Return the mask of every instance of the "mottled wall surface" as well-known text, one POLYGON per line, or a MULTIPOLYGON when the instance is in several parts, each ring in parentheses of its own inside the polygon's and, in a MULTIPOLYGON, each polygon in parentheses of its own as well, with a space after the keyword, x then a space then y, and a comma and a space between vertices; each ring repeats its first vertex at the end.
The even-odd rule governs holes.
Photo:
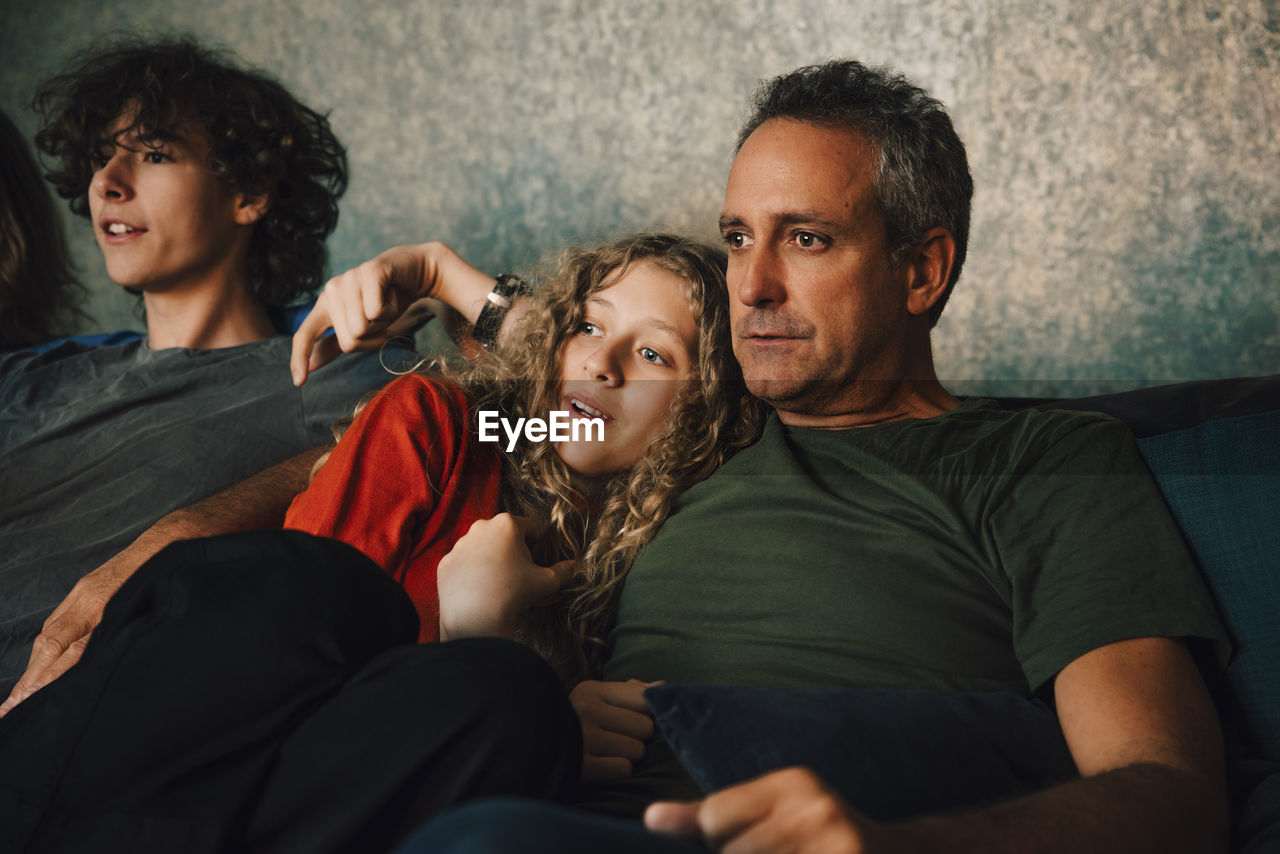
MULTIPOLYGON (((137 0, 114 2, 4 0, 0 101, 24 129, 35 130, 26 104, 36 83, 92 37, 120 29, 185 30, 219 42, 279 77, 308 103, 326 110, 350 151, 353 179, 331 247, 331 268, 343 268, 398 242, 439 237, 493 273, 523 264, 549 250, 641 228, 684 229, 713 237, 734 133, 756 79, 824 58, 845 55, 899 67, 949 105, 969 151, 977 188, 969 263, 935 338, 940 374, 959 389, 1075 394, 1107 387, 1280 371, 1280 25, 1278 0, 1233 2, 1015 0, 735 2, 412 0, 360 3, 343 0, 137 0)), ((104 277, 87 224, 73 224, 75 252, 93 288, 96 329, 138 325, 129 301, 104 277)))

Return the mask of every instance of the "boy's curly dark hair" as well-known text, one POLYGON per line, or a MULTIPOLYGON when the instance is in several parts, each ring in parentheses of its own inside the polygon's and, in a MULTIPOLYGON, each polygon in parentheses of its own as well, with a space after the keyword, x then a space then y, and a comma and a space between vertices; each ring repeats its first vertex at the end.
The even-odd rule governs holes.
POLYGON ((209 167, 236 193, 270 196, 270 209, 256 226, 249 250, 249 279, 254 292, 268 306, 287 305, 322 285, 326 258, 325 240, 337 224, 338 200, 347 187, 346 150, 333 134, 326 117, 300 103, 282 86, 259 72, 241 69, 230 55, 201 46, 188 35, 154 40, 111 40, 76 57, 67 70, 41 85, 33 103, 43 119, 36 146, 57 165, 47 176, 76 214, 88 217, 88 194, 98 153, 113 146, 117 137, 133 134, 144 144, 164 141, 180 129, 199 128, 210 146, 209 167), (129 118, 129 126, 110 130, 122 116, 129 118))

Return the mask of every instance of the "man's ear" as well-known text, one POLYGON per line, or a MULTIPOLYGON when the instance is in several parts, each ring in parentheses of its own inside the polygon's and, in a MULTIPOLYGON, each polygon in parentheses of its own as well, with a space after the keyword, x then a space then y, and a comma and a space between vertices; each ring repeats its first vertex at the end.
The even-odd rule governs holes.
POLYGON ((236 223, 242 225, 252 225, 264 216, 270 207, 270 195, 266 193, 252 195, 248 194, 238 194, 236 199, 235 216, 236 223))
POLYGON ((945 292, 955 259, 956 247, 954 237, 944 228, 936 227, 929 231, 913 249, 907 260, 908 310, 912 315, 925 315, 929 309, 945 292))

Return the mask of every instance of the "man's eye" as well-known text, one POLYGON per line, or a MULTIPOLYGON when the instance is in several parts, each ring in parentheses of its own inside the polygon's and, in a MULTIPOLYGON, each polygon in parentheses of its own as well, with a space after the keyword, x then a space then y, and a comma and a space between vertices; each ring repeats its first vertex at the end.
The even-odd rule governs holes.
POLYGON ((814 248, 823 244, 823 240, 816 234, 809 232, 800 232, 796 234, 796 243, 803 248, 814 248))
POLYGON ((731 249, 742 249, 747 243, 747 239, 746 235, 740 232, 730 232, 724 235, 724 239, 727 245, 731 249))

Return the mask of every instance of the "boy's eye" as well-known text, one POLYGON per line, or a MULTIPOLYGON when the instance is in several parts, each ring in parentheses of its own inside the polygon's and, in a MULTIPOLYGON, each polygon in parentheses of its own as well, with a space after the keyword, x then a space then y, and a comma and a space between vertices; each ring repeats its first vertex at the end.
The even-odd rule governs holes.
POLYGON ((171 159, 168 155, 161 151, 157 150, 147 150, 143 156, 143 160, 148 163, 159 164, 171 159))

